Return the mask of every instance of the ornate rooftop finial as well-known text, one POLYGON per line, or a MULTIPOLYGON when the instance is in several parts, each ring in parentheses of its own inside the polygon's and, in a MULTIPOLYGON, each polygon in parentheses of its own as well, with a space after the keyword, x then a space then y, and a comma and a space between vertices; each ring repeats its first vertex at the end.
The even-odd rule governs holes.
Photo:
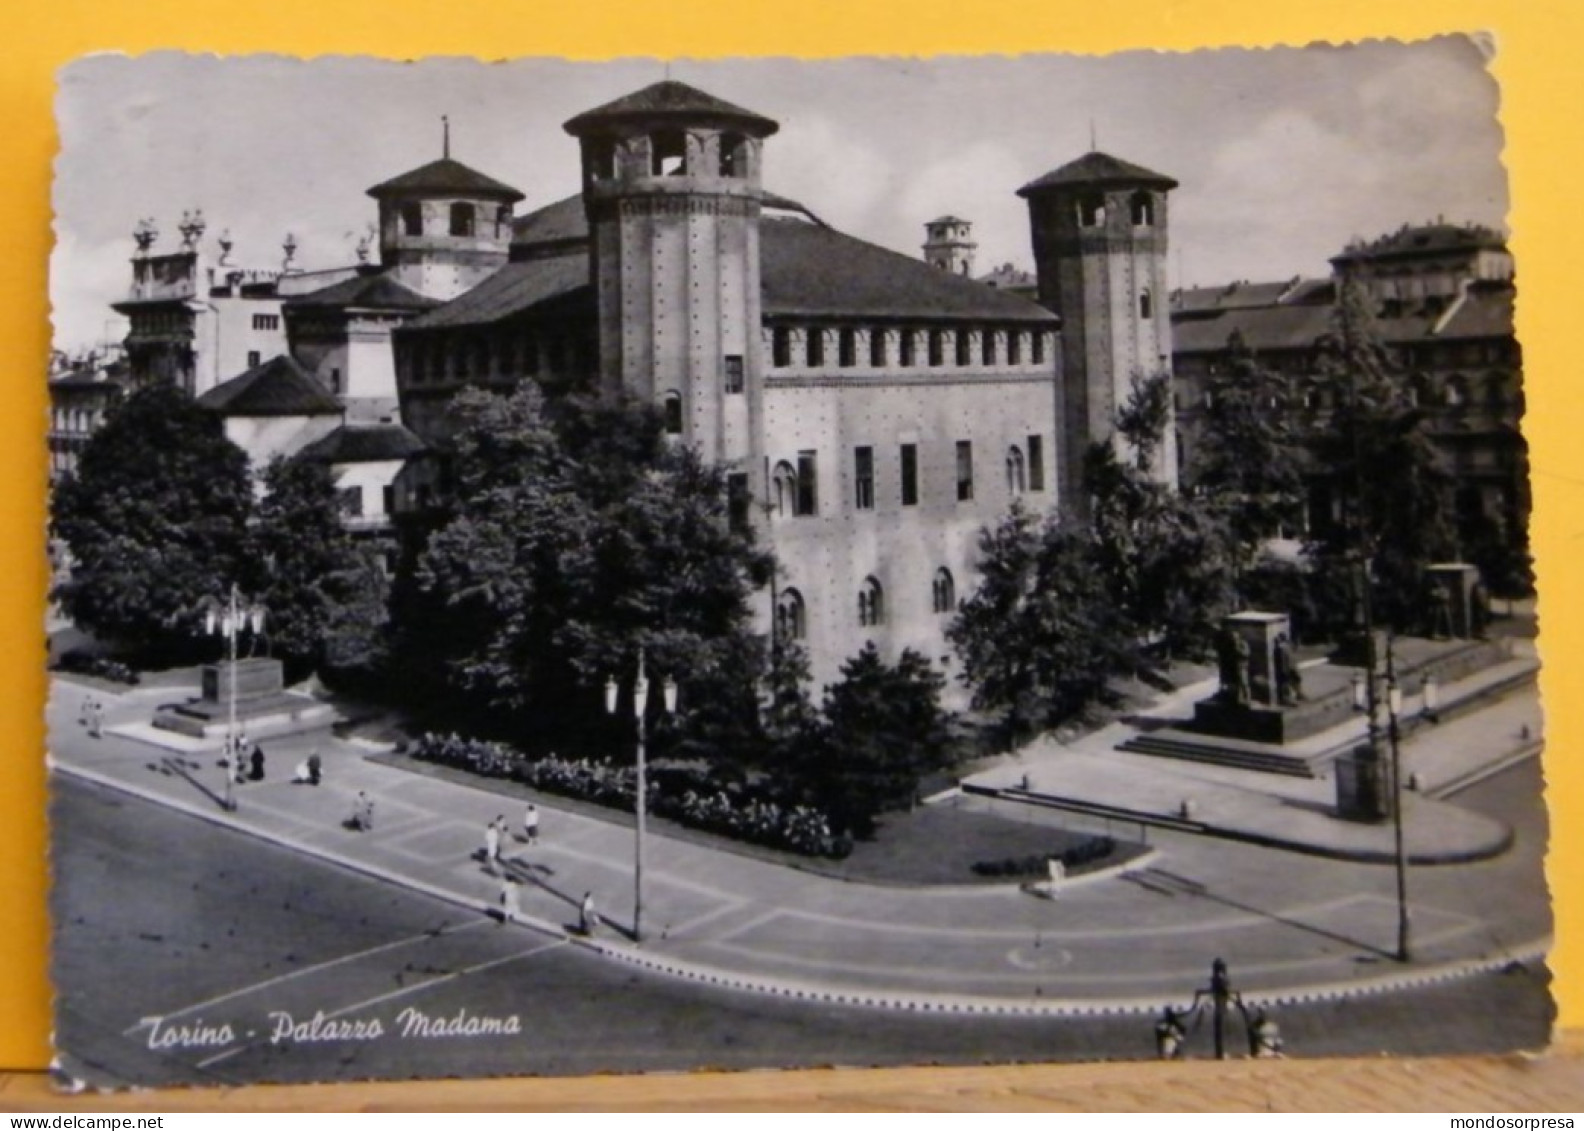
POLYGON ((448 159, 450 155, 450 136, 448 115, 442 115, 443 150, 442 157, 448 159))
POLYGON ((195 250, 206 228, 206 222, 200 207, 189 211, 184 210, 178 229, 182 237, 182 244, 183 250, 195 250))
POLYGON ((367 263, 370 255, 373 242, 377 235, 377 229, 375 225, 369 224, 356 243, 355 254, 360 265, 367 263))
POLYGON ((285 254, 282 266, 283 273, 290 273, 296 270, 294 262, 295 256, 298 249, 298 244, 293 233, 288 231, 283 241, 282 247, 285 254))
POLYGON ((135 226, 133 234, 139 255, 147 255, 158 236, 158 230, 155 220, 151 217, 146 217, 139 220, 135 226))
POLYGON ((221 250, 221 256, 219 262, 219 266, 231 266, 231 253, 234 246, 234 242, 228 229, 222 231, 218 237, 218 243, 221 250))

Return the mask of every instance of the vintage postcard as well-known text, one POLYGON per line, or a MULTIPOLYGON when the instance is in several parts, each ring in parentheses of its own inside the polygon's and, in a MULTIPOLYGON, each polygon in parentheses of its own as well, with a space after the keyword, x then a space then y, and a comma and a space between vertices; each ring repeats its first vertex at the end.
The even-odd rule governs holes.
POLYGON ((56 1049, 65 1078, 101 1087, 767 1067, 1484 1052, 1544 1047, 1553 1019, 1522 366, 1490 43, 1455 36, 1423 42, 1103 57, 572 62, 92 56, 61 73, 52 284, 49 736, 56 1049))

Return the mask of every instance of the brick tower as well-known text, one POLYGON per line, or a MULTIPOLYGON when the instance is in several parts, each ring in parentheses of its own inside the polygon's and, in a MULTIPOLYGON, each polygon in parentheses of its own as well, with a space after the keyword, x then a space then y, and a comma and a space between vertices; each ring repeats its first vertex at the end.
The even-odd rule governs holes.
MULTIPOLYGON (((1169 372, 1172 350, 1166 273, 1168 228, 1167 193, 1178 185, 1173 179, 1096 151, 1034 180, 1017 191, 1028 201, 1040 302, 1062 318, 1062 392, 1060 410, 1062 497, 1080 509, 1085 503, 1081 482, 1084 453, 1091 442, 1113 439, 1115 413, 1127 400, 1137 379, 1169 372)), ((1156 479, 1174 486, 1178 480, 1175 429, 1169 425, 1153 469, 1156 479)))

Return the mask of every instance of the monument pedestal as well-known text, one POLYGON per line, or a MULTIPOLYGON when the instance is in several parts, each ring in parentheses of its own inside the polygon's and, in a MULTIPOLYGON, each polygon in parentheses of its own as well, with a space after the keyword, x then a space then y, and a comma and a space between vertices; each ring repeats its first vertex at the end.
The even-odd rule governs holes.
POLYGON ((1378 822, 1391 817, 1393 809, 1388 767, 1379 749, 1365 742, 1355 746, 1348 755, 1338 758, 1333 764, 1336 787, 1337 815, 1348 820, 1378 822))
POLYGON ((265 656, 203 666, 201 678, 201 697, 176 706, 161 707, 151 722, 156 727, 200 739, 223 738, 231 721, 233 690, 235 697, 235 718, 238 729, 254 739, 329 732, 336 718, 333 708, 306 695, 285 690, 281 661, 265 656))

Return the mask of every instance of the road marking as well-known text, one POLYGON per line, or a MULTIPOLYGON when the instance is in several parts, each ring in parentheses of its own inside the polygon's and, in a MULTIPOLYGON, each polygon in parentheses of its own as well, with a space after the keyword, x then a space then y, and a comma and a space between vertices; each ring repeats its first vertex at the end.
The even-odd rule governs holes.
MULTIPOLYGON (((428 939, 453 935, 487 925, 492 921, 482 918, 454 928, 427 931, 333 959, 252 984, 160 1016, 161 1021, 200 1011, 287 981, 333 968, 344 964, 428 939)), ((130 1036, 147 1025, 147 1018, 124 1030, 123 1036, 130 1036)))
MULTIPOLYGON (((326 1021, 452 981, 467 975, 474 974, 549 950, 568 945, 570 940, 563 938, 456 971, 348 1005, 322 1016, 326 1021)), ((197 1062, 196 1068, 204 1069, 240 1053, 260 1043, 252 1041, 197 1062)))

